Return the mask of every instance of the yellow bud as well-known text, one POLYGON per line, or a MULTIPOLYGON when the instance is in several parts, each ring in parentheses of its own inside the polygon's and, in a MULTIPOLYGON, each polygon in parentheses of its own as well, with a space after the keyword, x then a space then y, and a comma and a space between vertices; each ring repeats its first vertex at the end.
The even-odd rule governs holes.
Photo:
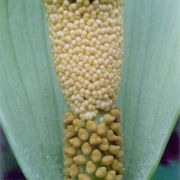
POLYGON ((119 151, 120 150, 120 146, 112 145, 110 145, 109 150, 112 155, 116 155, 119 151))
POLYGON ((113 170, 109 171, 108 171, 106 176, 105 179, 106 180, 114 180, 116 177, 116 172, 113 170))
POLYGON ((72 164, 69 169, 69 173, 71 177, 74 177, 78 175, 79 171, 79 167, 77 165, 73 164, 72 164))
POLYGON ((81 148, 83 154, 88 155, 91 153, 92 149, 90 144, 86 142, 84 143, 83 144, 81 148))
POLYGON ((81 165, 86 163, 86 159, 84 155, 79 155, 73 158, 73 159, 76 164, 81 165))
POLYGON ((96 169, 96 165, 91 161, 88 161, 86 165, 86 170, 88 174, 90 174, 94 173, 96 169))
POLYGON ((118 131, 120 127, 120 123, 113 122, 110 126, 111 129, 115 132, 117 132, 118 131))
POLYGON ((95 177, 101 178, 105 177, 107 172, 106 168, 105 167, 101 167, 97 169, 95 175, 97 176, 95 177))
POLYGON ((123 175, 125 172, 125 168, 124 168, 122 163, 119 163, 119 167, 118 172, 123 175))
POLYGON ((118 127, 120 128, 116 131, 117 135, 122 136, 123 135, 121 127, 118 127))
POLYGON ((115 155, 117 159, 121 158, 123 154, 123 151, 122 150, 120 151, 115 155))
POLYGON ((81 145, 81 140, 79 138, 75 137, 76 138, 71 138, 69 141, 72 146, 76 148, 80 147, 81 145))
POLYGON ((121 136, 116 136, 116 144, 118 145, 122 145, 123 139, 121 136))
POLYGON ((110 166, 113 161, 114 157, 110 155, 107 155, 103 157, 102 160, 102 164, 106 166, 110 166))
POLYGON ((84 174, 79 174, 78 179, 79 180, 91 180, 91 179, 88 175, 84 174))
MULTIPOLYGON (((76 4, 72 3, 71 5, 70 3, 69 10, 72 11, 76 10, 77 6, 76 4)), ((74 0, 70 0, 72 1, 74 0)))
POLYGON ((117 109, 113 109, 109 112, 117 119, 119 118, 121 114, 119 110, 117 109))
POLYGON ((91 130, 91 132, 96 130, 96 123, 94 121, 90 120, 88 120, 87 123, 86 127, 90 132, 91 130))
POLYGON ((101 152, 99 150, 95 149, 95 151, 94 149, 91 155, 91 159, 95 162, 96 162, 100 161, 101 157, 101 152))
POLYGON ((119 162, 117 159, 114 159, 112 164, 112 168, 121 174, 124 174, 125 169, 124 168, 122 164, 120 163, 119 162))
POLYGON ((66 166, 70 166, 73 162, 73 161, 72 157, 66 156, 65 155, 64 162, 65 167, 66 166))
POLYGON ((72 157, 73 156, 76 154, 76 150, 72 147, 66 147, 64 150, 66 154, 72 157))
POLYGON ((82 141, 86 141, 88 139, 89 135, 87 130, 82 128, 80 129, 79 130, 78 135, 79 137, 82 141))
POLYGON ((74 117, 73 113, 69 112, 68 112, 65 114, 64 121, 65 126, 71 124, 73 121, 74 117))
POLYGON ((117 136, 115 135, 114 134, 112 130, 108 130, 107 133, 107 138, 109 141, 113 141, 117 140, 117 136))
POLYGON ((66 130, 65 128, 65 138, 68 139, 74 136, 75 134, 74 128, 73 125, 69 125, 67 128, 66 130))
POLYGON ((115 177, 115 180, 122 180, 123 178, 123 176, 121 175, 119 175, 115 177))
POLYGON ((99 145, 99 149, 103 151, 107 151, 109 148, 109 143, 107 139, 108 138, 103 138, 101 144, 99 145))
POLYGON ((119 170, 119 163, 117 159, 114 159, 112 164, 112 168, 117 171, 119 170))
POLYGON ((83 122, 81 120, 77 119, 76 118, 73 122, 75 132, 77 132, 79 129, 83 127, 83 122))
POLYGON ((109 114, 105 114, 107 115, 104 115, 104 123, 108 125, 109 124, 115 120, 115 117, 109 114))
POLYGON ((95 145, 97 145, 101 143, 102 141, 101 137, 100 137, 95 133, 93 133, 90 138, 90 144, 95 145))
POLYGON ((66 139, 64 141, 64 147, 69 147, 70 145, 69 141, 66 139))
POLYGON ((97 127, 96 132, 99 136, 100 134, 100 136, 105 134, 106 132, 106 128, 105 123, 100 123, 97 127))
POLYGON ((84 0, 84 5, 87 6, 90 4, 90 0, 84 0))

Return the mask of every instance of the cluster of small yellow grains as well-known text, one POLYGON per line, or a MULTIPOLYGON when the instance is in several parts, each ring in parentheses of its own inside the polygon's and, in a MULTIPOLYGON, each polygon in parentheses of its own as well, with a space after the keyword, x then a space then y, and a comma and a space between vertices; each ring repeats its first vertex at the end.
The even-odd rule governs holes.
POLYGON ((61 88, 65 98, 72 112, 78 115, 80 115, 81 119, 90 119, 96 117, 99 111, 108 111, 115 106, 114 105, 119 89, 120 75, 123 53, 122 48, 123 42, 123 34, 122 5, 121 0, 53 0, 45 0, 45 4, 49 26, 50 38, 52 42, 52 50, 57 73, 61 83, 61 88))
POLYGON ((65 98, 71 110, 65 114, 64 121, 65 138, 64 138, 65 180, 92 180, 96 179, 101 180, 121 180, 124 172, 124 168, 122 164, 122 132, 120 126, 120 111, 115 106, 115 101, 118 93, 120 80, 120 74, 123 52, 123 22, 122 18, 123 8, 122 0, 45 0, 45 4, 49 27, 50 36, 52 44, 52 50, 57 74, 61 83, 61 88, 65 98))
POLYGON ((64 142, 65 162, 65 180, 90 180, 94 179, 115 180, 121 180, 124 172, 124 168, 122 164, 122 156, 123 152, 122 147, 122 131, 120 128, 120 111, 117 109, 111 109, 109 112, 104 114, 99 122, 97 122, 94 120, 86 120, 82 121, 71 112, 67 112, 65 115, 64 120, 65 138, 64 142))

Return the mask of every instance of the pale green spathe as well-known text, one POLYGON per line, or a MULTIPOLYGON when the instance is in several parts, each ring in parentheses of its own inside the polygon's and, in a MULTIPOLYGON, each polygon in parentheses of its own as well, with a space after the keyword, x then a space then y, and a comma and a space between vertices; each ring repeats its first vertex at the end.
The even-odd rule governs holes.
POLYGON ((173 1, 165 0, 144 0, 142 1, 126 0, 125 7, 125 59, 123 76, 123 80, 120 99, 123 112, 123 122, 125 141, 125 158, 126 174, 125 179, 130 180, 146 180, 152 176, 157 166, 171 132, 180 113, 180 22, 180 1, 178 0, 173 1))

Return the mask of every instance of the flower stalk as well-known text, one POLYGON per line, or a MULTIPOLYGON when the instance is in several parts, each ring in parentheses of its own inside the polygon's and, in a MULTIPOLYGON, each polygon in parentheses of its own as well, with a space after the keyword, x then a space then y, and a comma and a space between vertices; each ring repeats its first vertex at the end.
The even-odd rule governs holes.
POLYGON ((123 150, 122 145, 122 131, 120 127, 120 120, 121 112, 116 106, 115 101, 117 97, 119 90, 121 76, 120 76, 123 52, 123 4, 121 0, 45 0, 45 5, 49 28, 49 33, 52 44, 52 50, 55 67, 61 86, 62 91, 70 110, 65 114, 64 121, 64 166, 65 180, 75 179, 86 180, 96 179, 115 180, 121 180, 124 172, 122 161, 123 150))

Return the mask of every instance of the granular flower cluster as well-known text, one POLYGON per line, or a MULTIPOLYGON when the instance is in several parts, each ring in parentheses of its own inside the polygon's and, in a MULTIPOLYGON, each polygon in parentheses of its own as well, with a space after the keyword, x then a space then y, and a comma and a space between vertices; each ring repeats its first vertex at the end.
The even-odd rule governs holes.
POLYGON ((122 9, 117 0, 96 0, 92 1, 86 0, 78 0, 73 3, 67 1, 51 0, 46 5, 50 35, 52 43, 52 50, 57 73, 61 83, 62 91, 67 102, 73 112, 77 114, 80 114, 83 119, 88 119, 97 116, 99 110, 108 111, 113 107, 119 90, 120 74, 120 69, 122 62, 122 27, 123 23, 121 13, 122 9))
POLYGON ((122 145, 122 131, 120 127, 120 113, 115 104, 119 89, 121 76, 120 76, 123 52, 123 18, 122 20, 123 6, 121 0, 45 0, 46 12, 49 26, 49 30, 52 47, 53 58, 59 80, 61 85, 61 89, 64 96, 69 107, 69 111, 65 114, 64 121, 64 174, 65 180, 91 180, 95 179, 104 180, 121 180, 124 172, 122 161, 123 150, 122 145))

